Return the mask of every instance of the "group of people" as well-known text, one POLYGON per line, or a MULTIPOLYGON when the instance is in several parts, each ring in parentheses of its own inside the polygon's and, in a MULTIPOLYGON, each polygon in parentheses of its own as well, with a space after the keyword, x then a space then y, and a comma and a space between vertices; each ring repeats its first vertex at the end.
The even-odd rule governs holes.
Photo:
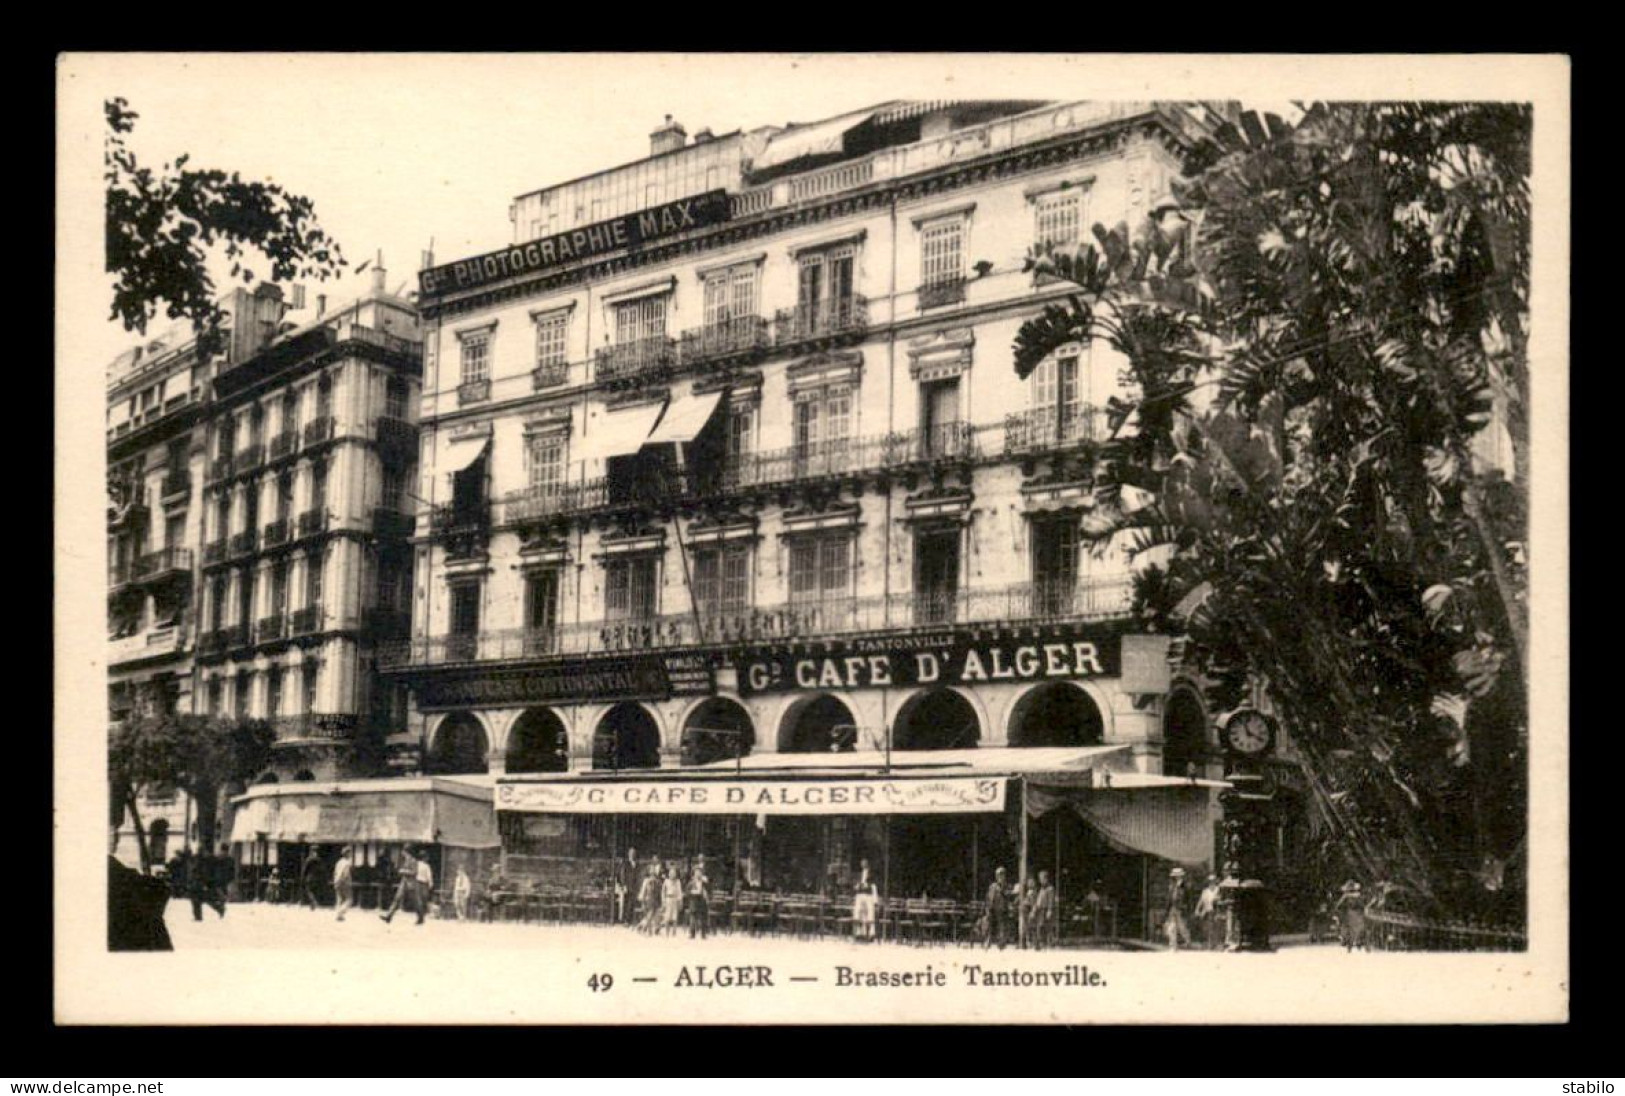
POLYGON ((225 916, 229 887, 235 877, 235 866, 223 847, 220 856, 211 856, 206 850, 195 853, 187 849, 181 850, 166 866, 170 881, 171 894, 176 897, 184 897, 190 900, 194 921, 202 921, 204 907, 213 908, 221 919, 225 916))
POLYGON ((1209 873, 1203 888, 1197 896, 1190 917, 1186 912, 1191 905, 1186 873, 1180 866, 1170 870, 1169 888, 1161 924, 1169 949, 1175 951, 1199 941, 1204 948, 1214 950, 1224 947, 1231 930, 1221 899, 1223 892, 1219 876, 1209 873), (1193 937, 1190 923, 1194 919, 1198 935, 1193 937))
POLYGON ((681 864, 675 859, 663 865, 658 855, 640 867, 635 849, 629 849, 625 860, 616 862, 615 891, 617 920, 649 935, 675 935, 682 923, 687 923, 690 938, 710 936, 711 882, 705 856, 701 854, 696 857, 685 878, 681 864))
POLYGON ((1003 948, 1015 942, 1019 947, 1037 949, 1055 946, 1058 940, 1058 896, 1048 871, 1040 870, 1035 877, 1029 877, 1024 885, 1009 883, 1006 868, 998 867, 986 895, 986 906, 980 923, 983 946, 1003 948))

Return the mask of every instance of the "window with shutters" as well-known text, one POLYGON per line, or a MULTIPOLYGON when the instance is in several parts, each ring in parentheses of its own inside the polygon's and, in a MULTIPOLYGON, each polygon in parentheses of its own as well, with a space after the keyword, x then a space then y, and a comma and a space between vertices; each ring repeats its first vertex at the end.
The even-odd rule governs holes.
POLYGON ((568 439, 564 434, 540 434, 529 437, 527 448, 528 470, 528 482, 531 489, 544 491, 557 488, 563 481, 568 439))
POLYGON ((210 680, 208 687, 208 711, 210 715, 217 716, 224 715, 223 677, 215 677, 210 680))
POLYGON ((319 666, 316 662, 312 661, 304 664, 302 668, 303 681, 302 686, 302 711, 307 714, 316 712, 317 706, 317 693, 319 666))
POLYGON ((525 628, 534 633, 552 633, 557 625, 559 590, 559 573, 555 568, 532 572, 526 579, 525 606, 525 628))
POLYGON ((489 377, 490 335, 485 332, 466 335, 461 342, 461 384, 466 385, 486 381, 489 377))
POLYGON ((793 602, 814 602, 844 598, 851 594, 851 565, 852 537, 847 533, 797 537, 790 542, 790 594, 793 602))
POLYGON ((704 280, 704 324, 707 330, 724 329, 732 320, 759 315, 758 291, 759 281, 759 266, 751 263, 712 273, 704 280))
POLYGON ((307 559, 305 572, 306 582, 305 599, 304 603, 307 608, 320 607, 323 593, 324 555, 318 551, 312 553, 307 559))
POLYGON ((1043 194, 1034 200, 1035 222, 1034 244, 1038 251, 1075 248, 1081 237, 1083 217, 1081 192, 1072 190, 1043 194))
POLYGON ((627 620, 648 620, 656 614, 658 561, 656 556, 635 556, 621 559, 612 559, 606 562, 605 587, 606 619, 614 621, 627 620))
POLYGON ((1061 444, 1093 437, 1093 419, 1088 409, 1087 373, 1079 354, 1058 355, 1043 362, 1033 373, 1033 413, 1034 441, 1038 444, 1061 444))
POLYGON ((853 392, 850 387, 838 387, 803 389, 796 393, 793 408, 793 449, 797 475, 821 475, 843 470, 851 457, 847 447, 851 437, 853 402, 853 392))
POLYGON ((312 467, 312 495, 310 509, 316 511, 325 509, 327 502, 329 470, 327 460, 318 460, 312 467))
POLYGON ((245 718, 249 715, 252 687, 252 674, 248 671, 239 671, 235 677, 234 686, 234 714, 240 719, 245 718))
POLYGON ((619 303, 614 306, 614 338, 616 346, 625 346, 664 336, 666 329, 666 313, 667 299, 665 295, 652 295, 634 300, 619 303))
POLYGON ((965 222, 960 216, 951 219, 927 224, 921 229, 921 286, 932 287, 962 281, 964 277, 963 243, 965 222))
POLYGON ((536 368, 558 368, 567 364, 567 339, 570 314, 567 309, 542 314, 536 318, 536 368))
POLYGON ((283 672, 280 667, 273 666, 267 673, 266 713, 268 718, 274 720, 279 717, 282 711, 282 698, 283 672))
POLYGON ((404 421, 408 416, 407 406, 409 389, 407 383, 400 378, 392 377, 386 381, 385 396, 385 416, 391 418, 404 421))
POLYGON ((271 578, 271 592, 270 615, 275 616, 281 616, 286 613, 288 606, 288 567, 285 561, 279 561, 273 566, 271 578))
POLYGON ((393 465, 385 465, 382 472, 380 494, 380 507, 399 513, 404 513, 406 509, 406 473, 403 469, 393 465))
POLYGON ((1079 528, 1077 519, 1072 517, 1034 519, 1031 529, 1031 568, 1033 588, 1033 613, 1038 616, 1063 615, 1070 611, 1076 591, 1079 571, 1079 528))
POLYGON ((749 606, 749 570, 750 548, 748 544, 740 543, 696 550, 694 554, 694 582, 695 598, 700 612, 707 614, 735 611, 749 606))
POLYGON ((476 580, 453 583, 450 587, 450 634, 455 637, 468 638, 475 636, 479 630, 480 606, 480 583, 476 580))

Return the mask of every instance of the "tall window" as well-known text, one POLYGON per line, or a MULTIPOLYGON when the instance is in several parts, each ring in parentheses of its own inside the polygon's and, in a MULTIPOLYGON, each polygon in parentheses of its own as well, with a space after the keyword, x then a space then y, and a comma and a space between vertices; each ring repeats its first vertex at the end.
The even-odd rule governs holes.
POLYGON ((229 494, 223 492, 220 497, 216 509, 215 541, 223 541, 229 536, 231 528, 231 498, 229 494))
POLYGON ((737 468, 754 450, 754 439, 755 410, 752 406, 735 404, 729 408, 727 455, 730 466, 737 468))
POLYGON ((248 671, 239 671, 236 675, 234 683, 234 714, 240 719, 245 718, 249 715, 252 684, 252 674, 248 671))
POLYGON ((554 489, 563 482, 568 438, 562 434, 537 434, 529 437, 527 448, 529 486, 534 490, 543 491, 554 489))
POLYGON ((961 532, 955 529, 922 529, 917 532, 915 540, 915 577, 916 623, 938 623, 954 620, 959 580, 961 532))
POLYGON ((226 576, 217 574, 211 581, 209 591, 210 628, 217 632, 225 626, 225 613, 228 596, 228 589, 226 576))
POLYGON ((183 513, 167 518, 165 524, 165 548, 180 548, 185 540, 185 517, 183 513))
POLYGON ((854 290, 856 249, 851 244, 840 247, 802 254, 798 261, 798 311, 806 333, 816 333, 840 326, 848 319, 854 290))
POLYGON ((450 587, 450 626, 448 644, 448 657, 455 659, 468 659, 474 656, 479 628, 481 587, 478 580, 453 582, 450 587))
POLYGON ((223 678, 217 676, 210 680, 208 688, 208 713, 213 716, 223 716, 224 710, 223 687, 224 683, 223 678))
POLYGON ((290 516, 293 504, 294 483, 292 474, 285 471, 278 476, 277 484, 276 521, 287 521, 290 516))
POLYGON ((282 699, 283 671, 279 666, 273 666, 267 672, 267 717, 274 720, 281 714, 282 699))
POLYGON ((923 454, 929 456, 956 456, 959 440, 960 402, 959 379, 954 377, 945 380, 923 384, 921 390, 921 429, 923 454))
POLYGON ((302 668, 302 709, 304 713, 311 714, 316 711, 317 703, 317 692, 319 665, 313 661, 307 661, 302 668))
POLYGON ((288 567, 286 562, 280 560, 272 567, 271 600, 270 611, 273 616, 280 616, 286 612, 288 600, 288 567))
POLYGON ((852 539, 849 534, 801 537, 790 542, 790 594, 793 601, 818 601, 845 597, 851 593, 851 559, 852 539))
POLYGON ((296 389, 290 388, 283 397, 281 408, 281 431, 286 432, 291 432, 299 428, 299 395, 296 389))
POLYGON ((237 622, 241 625, 246 626, 252 623, 252 614, 255 597, 255 578, 254 571, 252 567, 243 569, 240 573, 239 590, 239 600, 237 622))
POLYGON ((567 361, 567 340, 569 312, 561 310, 539 316, 536 321, 536 364, 538 368, 564 366, 567 361))
POLYGON ((318 607, 321 603, 323 592, 324 555, 318 551, 311 553, 306 562, 305 575, 305 607, 318 607))
POLYGON ((249 415, 248 445, 251 447, 260 445, 263 441, 264 419, 264 407, 260 404, 256 403, 252 408, 249 415))
POLYGON ((187 467, 187 455, 189 443, 189 439, 183 438, 171 443, 168 448, 166 470, 167 474, 177 474, 185 472, 187 467))
POLYGON ((706 328, 712 330, 725 327, 733 320, 757 315, 759 310, 758 293, 758 266, 753 263, 713 273, 706 278, 704 284, 704 323, 706 328))
POLYGON ((793 441, 798 474, 807 475, 839 470, 850 437, 853 394, 849 387, 804 390, 795 396, 793 416, 793 441))
POLYGON ((610 620, 645 620, 653 617, 657 609, 657 587, 658 559, 654 556, 638 556, 612 560, 606 562, 605 589, 606 618, 610 620))
POLYGON ((1076 590, 1079 570, 1079 528, 1076 518, 1058 517, 1033 520, 1032 528, 1033 612, 1039 616, 1063 615, 1070 611, 1076 590))
POLYGON ((317 396, 316 417, 321 418, 331 417, 333 411, 332 404, 332 382, 329 376, 323 375, 318 382, 316 392, 317 396))
POLYGON ((392 465, 385 465, 382 470, 380 494, 380 506, 388 511, 405 512, 406 474, 402 468, 392 465))
POLYGON ((667 298, 663 295, 654 295, 616 304, 614 308, 614 333, 616 345, 626 345, 664 336, 666 329, 666 314, 667 298))
POLYGON ((465 385, 488 380, 490 367, 489 357, 490 351, 490 336, 488 332, 479 332, 466 335, 461 339, 461 383, 465 385))
POLYGON ((325 509, 327 505, 328 482, 329 470, 327 460, 317 460, 312 467, 312 489, 310 509, 318 512, 325 509))
POLYGON ((559 586, 559 574, 557 570, 549 569, 533 572, 527 576, 525 594, 525 627, 533 633, 551 634, 556 627, 559 586))
POLYGON ((1091 436, 1092 423, 1084 412, 1088 396, 1086 385, 1087 376, 1077 354, 1054 357, 1042 363, 1033 374, 1033 404, 1037 441, 1042 443, 1074 441, 1091 436))
POLYGON ((928 287, 961 281, 964 276, 963 242, 965 221, 957 217, 926 225, 921 232, 921 284, 928 287))
POLYGON ((749 587, 749 545, 742 543, 698 550, 694 552, 694 588, 696 601, 702 613, 730 612, 744 608, 750 604, 749 587))
POLYGON ((1076 246, 1080 240, 1082 227, 1082 194, 1076 190, 1054 192, 1038 197, 1035 202, 1035 248, 1041 251, 1048 249, 1068 249, 1076 246))
POLYGON ((386 381, 385 396, 385 417, 401 420, 407 419, 408 387, 405 381, 397 377, 391 377, 386 381))

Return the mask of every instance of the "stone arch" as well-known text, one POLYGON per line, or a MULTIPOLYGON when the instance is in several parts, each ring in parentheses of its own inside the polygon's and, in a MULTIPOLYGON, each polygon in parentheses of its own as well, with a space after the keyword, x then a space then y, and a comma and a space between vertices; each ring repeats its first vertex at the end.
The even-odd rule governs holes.
POLYGON ((1053 681, 1036 685, 1023 694, 1011 708, 1008 725, 1008 744, 1013 747, 1044 746, 1090 746, 1104 743, 1106 726, 1103 709, 1085 688, 1071 682, 1053 681))
POLYGON ((892 726, 892 748, 898 750, 924 750, 973 748, 979 745, 982 735, 982 722, 980 714, 970 699, 957 690, 948 686, 918 691, 906 700, 898 710, 892 726))
POLYGON ((548 707, 527 709, 513 721, 507 733, 505 755, 505 772, 512 773, 564 772, 569 769, 567 728, 557 714, 548 707))
POLYGON ((1182 777, 1188 775, 1190 765, 1197 766, 1197 776, 1210 753, 1209 725, 1205 707, 1196 691, 1188 686, 1176 686, 1168 695, 1163 714, 1163 739, 1162 770, 1164 774, 1182 777))
POLYGON ((445 775, 483 773, 488 769, 489 739, 484 722, 473 712, 463 711, 449 714, 441 720, 433 732, 424 771, 429 775, 445 775))
POLYGON ((301 769, 292 778, 294 782, 315 782, 316 778, 314 773, 308 769, 301 769))
POLYGON ((736 700, 720 696, 707 698, 693 705, 680 722, 682 761, 683 765, 697 765, 726 760, 751 753, 755 744, 754 724, 747 709, 736 700), (698 733, 707 731, 731 733, 719 734, 698 733))
POLYGON ((601 716, 594 731, 592 765, 593 769, 643 769, 660 767, 660 728, 655 716, 643 705, 633 702, 623 702, 613 706, 601 716))
MULTIPOLYGON (((780 753, 803 753, 832 752, 835 747, 834 728, 843 725, 856 725, 857 721, 851 707, 845 700, 828 693, 819 693, 810 696, 799 698, 788 706, 781 717, 778 734, 778 748, 780 753)), ((855 749, 854 743, 843 746, 845 750, 855 749)))

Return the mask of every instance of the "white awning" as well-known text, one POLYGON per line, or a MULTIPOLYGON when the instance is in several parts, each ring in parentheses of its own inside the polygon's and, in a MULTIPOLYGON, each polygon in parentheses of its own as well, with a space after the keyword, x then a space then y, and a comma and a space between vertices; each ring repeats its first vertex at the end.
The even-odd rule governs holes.
POLYGON ((450 474, 455 475, 468 469, 490 450, 491 438, 486 438, 482 443, 466 442, 449 446, 445 459, 441 463, 442 470, 450 474))
POLYGON ((843 140, 846 133, 870 120, 875 114, 874 108, 817 123, 792 128, 770 137, 765 151, 752 163, 753 170, 760 171, 806 157, 838 153, 843 150, 843 140))
POLYGON ((257 786, 235 800, 231 841, 242 843, 259 839, 338 844, 377 842, 435 843, 466 848, 490 848, 498 846, 490 778, 433 778, 364 780, 335 783, 300 782, 257 786))
POLYGON ((669 403, 663 416, 644 444, 678 443, 689 444, 703 430, 715 413, 721 398, 721 391, 696 396, 679 396, 669 403))
POLYGON ((648 438, 664 407, 662 404, 651 404, 633 408, 608 412, 590 421, 589 429, 583 437, 584 450, 581 460, 595 459, 602 460, 636 453, 648 438))

